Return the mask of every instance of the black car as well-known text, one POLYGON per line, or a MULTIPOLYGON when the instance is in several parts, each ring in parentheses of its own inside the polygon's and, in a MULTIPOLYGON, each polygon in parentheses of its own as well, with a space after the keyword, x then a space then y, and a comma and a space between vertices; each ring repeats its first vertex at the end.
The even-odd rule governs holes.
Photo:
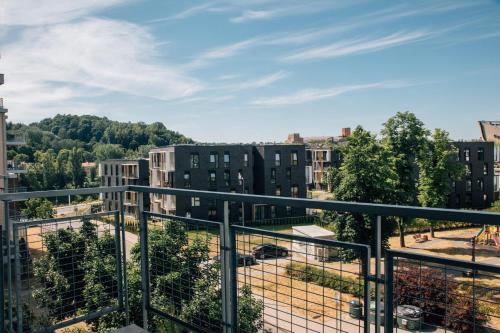
POLYGON ((282 246, 280 246, 272 244, 262 244, 253 248, 253 254, 257 259, 274 258, 287 257, 288 255, 288 249, 282 246))
MULTIPOLYGON (((246 255, 239 253, 237 255, 237 265, 238 267, 255 265, 257 263, 255 257, 252 255, 246 255)), ((220 256, 215 256, 213 259, 213 260, 218 261, 220 261, 220 256)))

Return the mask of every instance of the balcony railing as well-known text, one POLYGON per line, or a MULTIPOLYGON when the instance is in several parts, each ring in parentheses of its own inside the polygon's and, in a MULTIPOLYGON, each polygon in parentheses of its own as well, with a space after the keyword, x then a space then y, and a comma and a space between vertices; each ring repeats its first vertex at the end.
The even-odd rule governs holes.
POLYGON ((14 146, 25 145, 26 143, 26 137, 24 134, 20 133, 7 133, 7 140, 6 144, 9 146, 14 146))
MULTIPOLYGON (((495 332, 500 322, 500 266, 493 264, 405 251, 387 250, 382 259, 381 232, 383 218, 395 216, 500 226, 500 215, 495 213, 288 198, 178 189, 167 189, 136 186, 115 187, 23 193, 0 194, 0 200, 6 202, 32 198, 52 198, 70 195, 88 195, 106 192, 119 193, 122 200, 126 191, 137 192, 140 213, 138 234, 125 230, 123 201, 118 211, 56 219, 16 222, 8 219, 1 237, 4 261, 1 283, 0 304, 0 327, 6 332, 52 332, 75 324, 95 330, 106 331, 133 323, 155 332, 381 332, 391 332, 396 328, 404 331, 495 332), (231 220, 231 208, 236 202, 373 215, 376 222, 374 257, 370 246, 240 226, 231 220), (219 201, 224 209, 223 222, 160 214, 144 211, 143 196, 152 193, 219 201)), ((492 247, 486 251, 494 261, 500 250, 492 247)), ((451 248, 451 254, 462 251, 451 248)))

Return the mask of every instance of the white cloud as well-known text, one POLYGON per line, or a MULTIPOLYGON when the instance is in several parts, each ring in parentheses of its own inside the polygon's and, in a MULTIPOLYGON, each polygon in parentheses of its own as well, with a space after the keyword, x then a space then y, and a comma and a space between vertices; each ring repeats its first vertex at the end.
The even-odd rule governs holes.
POLYGON ((13 26, 31 26, 60 23, 69 21, 91 13, 99 11, 121 3, 130 2, 129 0, 45 0, 41 1, 31 0, 3 0, 0 9, 0 25, 13 26))
POLYGON ((338 42, 324 46, 312 48, 297 52, 285 57, 284 60, 289 61, 297 61, 332 58, 355 54, 370 52, 376 51, 401 45, 415 42, 430 38, 434 34, 424 30, 408 32, 399 32, 373 39, 364 38, 362 39, 352 39, 342 40, 338 42))
POLYGON ((200 5, 191 7, 184 10, 180 12, 170 16, 159 18, 148 21, 150 23, 156 23, 184 19, 197 15, 206 11, 211 11, 214 6, 212 3, 206 3, 200 5))
POLYGON ((242 83, 236 83, 225 88, 231 91, 238 91, 255 89, 269 86, 274 83, 287 77, 289 74, 283 71, 279 71, 274 73, 258 78, 241 82, 242 83))
POLYGON ((190 96, 203 88, 202 83, 186 75, 174 66, 157 59, 156 44, 154 37, 145 29, 130 23, 95 18, 81 21, 27 29, 18 40, 5 46, 1 64, 2 72, 6 74, 7 82, 2 88, 3 94, 12 106, 20 107, 16 112, 21 112, 48 107, 71 101, 79 97, 89 97, 104 93, 115 92, 166 100, 170 100, 190 96))
POLYGON ((395 81, 393 82, 380 82, 364 84, 345 85, 322 89, 303 89, 291 94, 265 98, 254 100, 251 104, 255 106, 266 107, 270 107, 299 104, 328 98, 332 98, 349 92, 371 89, 390 88, 397 88, 412 85, 408 83, 395 81))

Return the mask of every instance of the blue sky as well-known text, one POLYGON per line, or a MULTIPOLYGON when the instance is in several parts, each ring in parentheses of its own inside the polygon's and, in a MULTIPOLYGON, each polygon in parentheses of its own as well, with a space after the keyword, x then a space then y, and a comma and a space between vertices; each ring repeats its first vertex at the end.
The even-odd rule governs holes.
POLYGON ((479 138, 477 120, 500 120, 500 1, 317 1, 225 0, 203 1, 129 0, 45 0, 43 6, 36 0, 6 0, 0 6, 0 72, 6 73, 6 83, 0 90, 12 121, 31 122, 60 113, 99 115, 122 121, 164 122, 167 126, 199 141, 222 142, 282 141, 289 132, 300 132, 303 136, 338 135, 342 127, 362 126, 376 132, 385 120, 398 111, 411 110, 431 128, 443 127, 456 139, 479 138))

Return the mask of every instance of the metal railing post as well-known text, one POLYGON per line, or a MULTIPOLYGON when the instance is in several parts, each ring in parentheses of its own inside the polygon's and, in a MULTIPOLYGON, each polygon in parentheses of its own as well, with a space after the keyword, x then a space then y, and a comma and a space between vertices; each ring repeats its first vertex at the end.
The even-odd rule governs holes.
POLYGON ((123 290, 122 271, 121 252, 120 231, 119 212, 115 212, 114 214, 115 248, 116 264, 117 284, 118 304, 121 310, 124 306, 123 297, 123 290))
POLYGON ((3 250, 3 227, 0 223, 0 247, 2 262, 0 266, 0 330, 2 333, 5 329, 5 320, 4 313, 5 309, 4 308, 5 304, 4 293, 4 268, 5 258, 3 250))
POLYGON ((394 259, 392 254, 390 251, 386 251, 385 262, 385 288, 384 288, 385 322, 384 333, 393 333, 393 313, 394 309, 393 300, 393 287, 394 259))
POLYGON ((143 320, 143 328, 148 331, 148 310, 150 305, 149 282, 150 284, 149 273, 148 246, 148 225, 147 216, 144 211, 143 198, 143 193, 138 193, 138 204, 140 216, 140 239, 141 261, 141 278, 143 298, 142 310, 143 320))
POLYGON ((21 290, 22 286, 21 281, 21 266, 20 253, 18 231, 17 226, 13 225, 12 227, 14 243, 14 250, 15 254, 14 259, 15 264, 16 296, 16 313, 17 329, 18 333, 23 333, 23 318, 22 309, 21 290))
POLYGON ((231 229, 229 218, 229 202, 224 200, 224 223, 222 227, 223 231, 221 241, 221 246, 224 253, 221 253, 222 283, 222 296, 223 316, 224 326, 223 324, 224 333, 232 333, 236 332, 236 324, 237 304, 236 295, 237 291, 235 271, 236 267, 235 262, 236 258, 235 251, 235 235, 234 230, 231 229))
POLYGON ((13 306, 12 287, 12 264, 11 260, 12 256, 11 241, 11 231, 10 233, 11 224, 9 212, 9 201, 3 201, 4 205, 5 229, 6 234, 7 260, 7 269, 8 291, 8 307, 9 327, 9 331, 13 333, 13 309, 12 304, 13 306))
POLYGON ((119 210, 120 217, 120 221, 119 225, 121 229, 122 263, 123 273, 122 271, 123 281, 123 297, 125 316, 125 323, 128 327, 130 319, 129 307, 128 290, 127 263, 126 238, 125 222, 124 197, 124 191, 119 192, 119 196, 120 212, 119 210))
POLYGON ((370 333, 370 321, 369 317, 370 305, 371 296, 370 293, 370 278, 371 256, 371 250, 368 246, 362 255, 363 259, 363 265, 362 270, 363 268, 364 290, 364 305, 363 303, 364 309, 364 333, 370 333))
POLYGON ((382 220, 381 216, 377 216, 376 221, 376 264, 375 268, 376 270, 376 275, 377 281, 375 285, 375 318, 374 322, 375 326, 375 332, 380 333, 381 325, 381 290, 380 286, 381 272, 381 267, 382 245, 382 230, 381 232, 382 224, 382 220))

